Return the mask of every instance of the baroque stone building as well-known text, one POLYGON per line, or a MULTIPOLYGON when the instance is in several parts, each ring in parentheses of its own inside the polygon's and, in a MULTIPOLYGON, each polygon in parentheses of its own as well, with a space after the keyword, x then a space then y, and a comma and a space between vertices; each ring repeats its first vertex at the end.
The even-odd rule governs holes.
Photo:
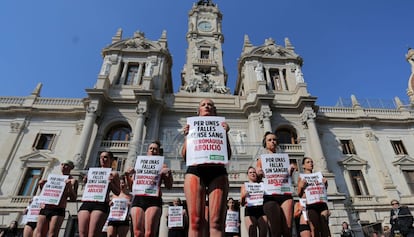
MULTIPOLYGON (((159 139, 163 145, 163 154, 174 175, 174 189, 162 191, 165 204, 177 197, 184 199, 182 187, 186 165, 179 154, 184 140, 182 128, 186 122, 186 117, 195 116, 199 101, 204 98, 211 98, 215 101, 219 114, 225 117, 231 128, 229 137, 233 153, 228 169, 231 183, 229 196, 239 200, 240 185, 247 180, 245 173, 262 151, 261 142, 263 134, 267 131, 274 131, 278 135, 280 152, 288 153, 291 160, 300 166, 304 155, 314 158, 316 171, 322 171, 329 183, 328 187, 331 231, 338 235, 342 221, 349 221, 359 235, 388 225, 390 201, 397 198, 403 204, 414 207, 414 148, 407 145, 414 143, 414 112, 411 105, 404 105, 399 98, 395 98, 394 107, 368 108, 352 95, 349 105, 330 107, 317 105, 316 97, 309 95, 301 68, 303 61, 287 37, 281 46, 269 37, 263 45, 253 46, 246 34, 241 55, 238 62, 238 77, 232 93, 227 85, 227 75, 223 62, 224 33, 222 29, 222 14, 216 4, 209 0, 202 0, 193 4, 188 16, 188 21, 186 61, 181 73, 181 84, 178 92, 174 92, 171 71, 173 59, 168 49, 167 33, 163 32, 158 40, 146 39, 144 32, 136 32, 132 37, 124 37, 120 28, 112 38, 112 43, 102 50, 103 62, 94 87, 87 89, 87 98, 42 98, 40 83, 28 97, 0 97, 0 127, 4 134, 0 138, 0 219, 2 227, 8 225, 11 220, 21 220, 23 211, 33 195, 39 192, 36 182, 52 173, 58 173, 60 162, 69 158, 75 162, 76 168, 73 172, 80 180, 88 168, 98 164, 98 154, 102 151, 112 151, 118 159, 113 168, 122 172, 125 168, 133 165, 137 155, 144 154, 149 141, 159 139)), ((67 217, 60 235, 73 236, 77 210, 81 202, 68 204, 67 217)), ((413 90, 414 69, 412 68, 408 89, 409 103, 414 104, 413 90)), ((405 57, 414 68, 414 51, 410 50, 405 57)), ((161 233, 165 233, 166 227, 162 222, 161 233)), ((82 183, 79 192, 79 200, 83 189, 82 183)))

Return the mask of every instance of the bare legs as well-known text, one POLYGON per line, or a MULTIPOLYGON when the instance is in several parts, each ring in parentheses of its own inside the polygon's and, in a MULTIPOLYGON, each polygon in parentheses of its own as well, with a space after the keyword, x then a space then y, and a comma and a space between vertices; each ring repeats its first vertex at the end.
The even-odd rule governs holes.
POLYGON ((216 178, 212 181, 208 187, 208 191, 206 191, 206 187, 202 185, 198 176, 191 174, 186 174, 184 184, 184 190, 187 202, 189 218, 189 237, 197 237, 202 236, 203 230, 207 224, 209 224, 209 236, 218 236, 220 237, 224 235, 224 228, 228 187, 228 177, 224 175, 216 178), (206 194, 208 194, 209 205, 208 208, 208 223, 206 222, 205 217, 206 194))
POLYGON ((86 210, 80 210, 78 213, 79 237, 97 237, 101 235, 102 229, 106 221, 108 214, 98 210, 94 210, 90 212, 86 210))
POLYGON ((131 210, 131 214, 133 226, 134 236, 137 237, 154 237, 157 235, 161 216, 162 212, 161 208, 156 206, 151 206, 153 207, 148 207, 146 211, 139 207, 132 207, 131 210))

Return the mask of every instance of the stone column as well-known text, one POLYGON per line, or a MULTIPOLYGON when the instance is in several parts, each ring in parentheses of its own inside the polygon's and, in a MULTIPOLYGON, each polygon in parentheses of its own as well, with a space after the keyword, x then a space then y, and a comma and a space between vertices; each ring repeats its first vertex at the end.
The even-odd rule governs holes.
POLYGON ((126 165, 125 167, 133 167, 135 163, 137 155, 138 155, 138 148, 141 146, 138 144, 142 144, 143 138, 143 131, 146 115, 146 110, 147 112, 146 106, 142 106, 139 104, 136 111, 137 113, 137 119, 135 124, 134 133, 132 140, 129 145, 129 149, 128 154, 126 165))
POLYGON ((315 162, 315 166, 316 170, 319 170, 323 172, 328 172, 327 167, 326 159, 325 159, 320 141, 316 127, 315 120, 316 115, 313 110, 309 108, 310 109, 305 109, 302 114, 302 120, 307 126, 309 137, 308 139, 312 153, 311 157, 313 158, 315 162))
POLYGON ((286 82, 282 72, 282 69, 279 69, 278 71, 280 80, 281 82, 282 89, 283 91, 287 90, 286 82))
POLYGON ((94 104, 92 104, 88 106, 82 130, 75 154, 75 160, 74 158, 76 168, 78 169, 82 169, 85 163, 86 155, 90 142, 90 140, 94 125, 97 117, 98 109, 98 103, 94 104))
POLYGON ((273 86, 272 85, 272 80, 271 82, 272 78, 270 77, 270 73, 268 68, 265 68, 266 78, 268 90, 274 90, 273 86))

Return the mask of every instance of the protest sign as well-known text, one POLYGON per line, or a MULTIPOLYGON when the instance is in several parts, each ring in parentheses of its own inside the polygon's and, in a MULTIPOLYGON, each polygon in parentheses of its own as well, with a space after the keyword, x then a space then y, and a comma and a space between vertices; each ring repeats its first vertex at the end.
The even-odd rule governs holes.
POLYGON ((186 162, 187 166, 202 164, 228 164, 227 143, 227 139, 226 132, 221 123, 225 121, 224 117, 210 116, 199 116, 197 117, 191 117, 187 118, 187 122, 190 126, 189 132, 186 139, 186 162))
POLYGON ((169 206, 168 209, 168 226, 169 228, 178 227, 184 227, 183 212, 183 207, 181 206, 169 206))
POLYGON ((108 221, 125 221, 128 213, 128 204, 129 200, 125 198, 114 198, 111 200, 111 204, 110 211, 108 218, 107 217, 108 221))
POLYGON ((87 182, 85 186, 82 198, 82 201, 90 201, 103 202, 105 201, 108 190, 109 184, 109 179, 111 172, 111 168, 89 168, 87 182))
POLYGON ((315 172, 317 173, 305 174, 300 174, 300 178, 306 180, 307 184, 305 191, 307 204, 322 203, 326 203, 327 201, 327 191, 324 183, 323 182, 323 177, 321 172, 315 172))
POLYGON ((47 204, 58 205, 62 197, 63 193, 65 189, 66 183, 65 181, 67 180, 69 176, 65 175, 49 174, 47 180, 47 181, 44 185, 39 196, 41 204, 42 203, 47 204))
POLYGON ((38 216, 41 209, 41 203, 38 201, 40 201, 39 196, 33 196, 32 201, 29 206, 27 212, 25 219, 25 223, 30 222, 37 222, 38 216))
POLYGON ((245 189, 247 194, 246 196, 246 200, 247 206, 259 206, 263 205, 264 186, 263 182, 259 183, 253 183, 247 182, 243 185, 245 185, 245 189))
POLYGON ((235 211, 227 210, 225 226, 225 232, 232 233, 239 233, 239 212, 235 211))
POLYGON ((263 154, 260 156, 262 165, 262 169, 265 174, 263 180, 265 187, 265 195, 277 195, 292 194, 292 189, 291 178, 289 174, 290 161, 289 160, 288 154, 284 153, 272 153, 270 154, 263 154))
POLYGON ((163 156, 138 156, 135 165, 135 173, 132 191, 134 195, 143 196, 159 196, 160 186, 161 177, 160 172, 163 166, 164 158, 163 156))

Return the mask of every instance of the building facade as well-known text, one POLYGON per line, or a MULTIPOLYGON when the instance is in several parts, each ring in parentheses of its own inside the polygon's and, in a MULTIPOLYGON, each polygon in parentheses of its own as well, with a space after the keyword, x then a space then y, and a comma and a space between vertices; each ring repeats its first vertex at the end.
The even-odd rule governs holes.
MULTIPOLYGON (((275 131, 279 140, 279 151, 288 153, 291 161, 301 166, 301 160, 305 155, 314 158, 316 171, 321 171, 328 180, 329 207, 331 211, 330 225, 333 235, 339 234, 343 220, 349 222, 360 236, 389 224, 390 201, 395 198, 404 204, 414 208, 414 148, 408 145, 414 143, 414 111, 410 105, 405 105, 396 97, 392 107, 367 107, 352 95, 348 104, 331 107, 317 105, 317 97, 309 95, 301 68, 303 61, 287 37, 280 46, 271 38, 265 40, 263 45, 253 46, 246 34, 241 55, 238 62, 238 76, 232 93, 227 84, 227 75, 223 62, 224 33, 222 29, 222 14, 216 4, 209 0, 202 0, 193 4, 188 16, 188 21, 186 61, 181 73, 181 84, 178 92, 173 92, 172 65, 173 59, 168 49, 167 33, 163 32, 158 40, 148 40, 143 32, 137 32, 131 37, 123 37, 121 28, 116 32, 110 45, 102 49, 103 63, 94 87, 87 89, 87 98, 42 98, 40 83, 28 97, 0 97, 0 127, 3 132, 0 141, 0 224, 5 227, 13 220, 21 220, 23 211, 33 195, 39 192, 37 182, 51 173, 58 173, 60 161, 71 159, 75 162, 74 174, 81 180, 87 169, 98 164, 100 151, 113 151, 117 160, 113 168, 121 172, 134 164, 137 155, 145 154, 148 143, 159 139, 163 145, 163 154, 169 167, 173 170, 174 186, 172 190, 163 190, 163 199, 166 204, 176 197, 184 199, 183 186, 185 163, 180 154, 184 139, 182 129, 186 122, 186 117, 195 116, 199 101, 204 98, 213 98, 220 115, 225 117, 231 128, 229 137, 233 153, 228 169, 230 181, 230 198, 239 199, 240 186, 247 180, 245 174, 248 167, 255 164, 258 155, 262 152, 261 141, 265 131, 275 131)), ((62 228, 61 235, 73 236, 74 221, 80 202, 68 204, 67 218, 62 228)), ((412 68, 408 90, 410 104, 414 103, 412 81, 414 77, 414 51, 410 50, 406 57, 412 68)), ((166 227, 162 222, 161 233, 165 233, 166 227)), ((83 186, 82 181, 79 192, 80 199, 83 186)))

